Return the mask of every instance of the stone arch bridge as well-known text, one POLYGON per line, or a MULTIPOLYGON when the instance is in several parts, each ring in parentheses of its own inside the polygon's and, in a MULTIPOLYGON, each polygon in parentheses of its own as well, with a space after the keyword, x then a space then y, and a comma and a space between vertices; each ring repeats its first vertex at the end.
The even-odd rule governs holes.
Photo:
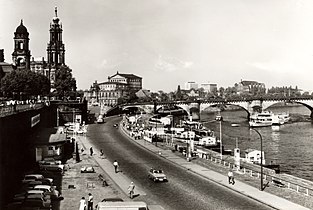
POLYGON ((260 110, 264 110, 275 104, 280 103, 284 103, 284 102, 301 104, 307 108, 312 112, 310 116, 313 120, 313 98, 284 98, 282 99, 263 99, 241 100, 216 100, 190 101, 192 102, 185 101, 163 102, 158 103, 154 102, 147 103, 143 103, 125 104, 120 106, 123 110, 136 107, 142 110, 147 113, 157 113, 163 110, 167 107, 176 107, 184 110, 188 116, 192 116, 192 120, 198 120, 201 112, 205 110, 210 107, 215 107, 221 105, 233 105, 237 106, 241 108, 247 112, 248 119, 252 113, 257 109, 260 110))

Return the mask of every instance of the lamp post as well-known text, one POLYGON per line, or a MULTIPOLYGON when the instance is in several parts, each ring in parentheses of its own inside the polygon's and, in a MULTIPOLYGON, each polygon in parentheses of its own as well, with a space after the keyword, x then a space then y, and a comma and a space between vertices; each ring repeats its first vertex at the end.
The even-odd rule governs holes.
POLYGON ((253 130, 259 135, 261 143, 261 149, 260 147, 261 151, 261 161, 260 165, 261 169, 261 180, 260 187, 260 191, 263 191, 264 190, 263 185, 263 143, 262 136, 258 130, 254 128, 251 127, 250 130, 253 130))

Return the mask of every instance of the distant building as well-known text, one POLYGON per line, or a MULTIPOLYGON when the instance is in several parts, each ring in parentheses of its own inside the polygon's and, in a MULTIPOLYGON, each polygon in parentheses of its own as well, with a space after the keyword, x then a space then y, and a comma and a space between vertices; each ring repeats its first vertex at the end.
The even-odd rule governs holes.
POLYGON ((248 94, 265 93, 266 91, 265 85, 264 83, 260 83, 255 81, 246 81, 240 80, 242 81, 238 84, 237 89, 238 94, 248 94))
POLYGON ((192 89, 197 90, 198 88, 198 83, 192 82, 186 82, 185 85, 185 90, 191 90, 192 89))
POLYGON ((138 91, 142 89, 142 78, 133 74, 123 74, 118 72, 113 75, 108 77, 108 81, 100 83, 96 82, 92 85, 90 89, 84 93, 86 100, 93 102, 98 102, 103 105, 108 106, 114 106, 122 100, 129 99, 132 94, 135 95, 138 91))
POLYGON ((209 92, 213 93, 211 92, 217 92, 217 84, 211 84, 213 83, 209 84, 209 92))
POLYGON ((41 74, 49 78, 49 69, 47 67, 47 63, 44 59, 44 57, 36 58, 32 57, 30 64, 30 70, 36 73, 41 74))

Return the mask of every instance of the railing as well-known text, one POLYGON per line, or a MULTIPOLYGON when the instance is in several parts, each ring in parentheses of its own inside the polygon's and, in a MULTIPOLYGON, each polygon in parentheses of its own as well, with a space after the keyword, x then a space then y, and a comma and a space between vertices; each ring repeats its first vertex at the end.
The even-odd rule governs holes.
MULTIPOLYGON (((292 190, 298 193, 301 193, 307 196, 313 196, 313 190, 312 186, 301 184, 294 181, 292 181, 285 179, 280 176, 283 176, 278 174, 276 175, 272 175, 267 173, 263 173, 263 179, 268 181, 268 184, 271 183, 276 186, 281 187, 288 188, 286 189, 292 190)), ((236 168, 236 166, 231 162, 221 159, 220 156, 216 157, 211 155, 209 157, 204 155, 204 159, 209 160, 217 164, 220 164, 227 168, 236 168)), ((255 178, 260 179, 261 175, 260 172, 247 167, 241 167, 239 168, 241 169, 237 168, 237 173, 242 174, 250 176, 251 178, 255 178)))
POLYGON ((44 103, 37 103, 33 104, 23 104, 9 105, 1 106, 0 109, 0 117, 2 117, 13 114, 20 112, 27 111, 29 110, 42 108, 44 105, 44 103))

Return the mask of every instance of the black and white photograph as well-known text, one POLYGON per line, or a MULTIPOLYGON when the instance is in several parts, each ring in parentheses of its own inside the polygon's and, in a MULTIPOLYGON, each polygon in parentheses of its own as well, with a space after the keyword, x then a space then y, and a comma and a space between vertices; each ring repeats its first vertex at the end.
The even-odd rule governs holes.
POLYGON ((0 209, 7 210, 215 210, 275 209, 290 210, 313 209, 313 1, 309 0, 64 0, 0 0, 0 209))

